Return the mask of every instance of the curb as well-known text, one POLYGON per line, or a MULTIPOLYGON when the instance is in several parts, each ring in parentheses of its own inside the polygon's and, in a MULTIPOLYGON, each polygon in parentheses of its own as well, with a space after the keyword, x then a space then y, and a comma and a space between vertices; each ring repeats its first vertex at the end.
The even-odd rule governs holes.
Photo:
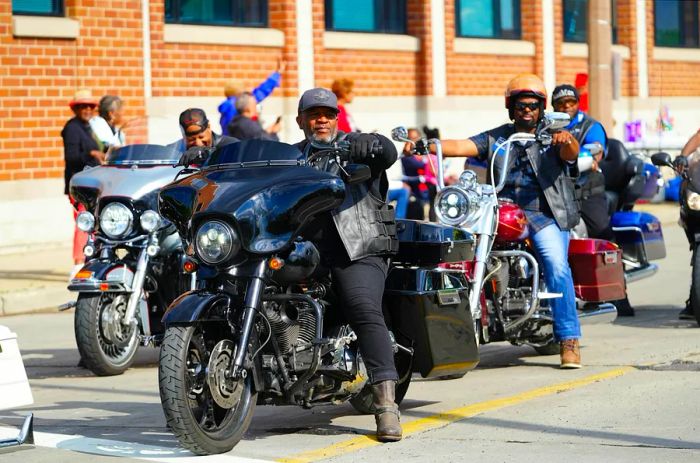
POLYGON ((75 295, 65 288, 52 288, 48 287, 42 288, 35 288, 0 294, 0 316, 5 316, 25 314, 45 311, 53 309, 66 302, 75 299, 75 295))

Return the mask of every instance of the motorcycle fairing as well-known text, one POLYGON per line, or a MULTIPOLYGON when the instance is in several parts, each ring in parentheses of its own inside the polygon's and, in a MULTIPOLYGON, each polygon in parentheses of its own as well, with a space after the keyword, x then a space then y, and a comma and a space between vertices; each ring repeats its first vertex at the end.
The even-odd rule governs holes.
POLYGON ((217 293, 204 290, 188 291, 181 295, 172 302, 162 317, 162 321, 166 328, 173 325, 188 325, 200 320, 201 316, 206 313, 211 309, 220 305, 226 307, 230 304, 230 300, 228 296, 222 293, 217 293))
POLYGON ((181 234, 186 234, 189 227, 194 233, 202 221, 216 217, 223 218, 237 225, 243 249, 252 253, 273 253, 284 249, 297 234, 302 226, 314 216, 338 207, 343 201, 346 187, 340 178, 313 168, 296 166, 272 166, 265 167, 235 167, 219 169, 207 169, 162 189, 159 196, 160 213, 178 226, 181 234), (191 215, 192 221, 191 225, 187 222, 191 215))
POLYGON ((115 292, 120 292, 131 293, 131 284, 135 270, 123 263, 117 263, 110 261, 104 261, 93 259, 84 265, 77 275, 86 272, 91 272, 90 278, 73 278, 70 283, 67 289, 70 291, 77 291, 86 293, 115 292), (123 278, 119 279, 107 279, 107 275, 114 270, 114 271, 125 269, 123 273, 123 278), (108 284, 107 289, 101 289, 103 284, 108 284))

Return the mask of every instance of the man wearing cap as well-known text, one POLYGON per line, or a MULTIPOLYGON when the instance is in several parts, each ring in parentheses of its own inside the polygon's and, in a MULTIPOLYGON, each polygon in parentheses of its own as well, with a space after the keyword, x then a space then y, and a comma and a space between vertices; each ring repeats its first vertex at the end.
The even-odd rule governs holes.
POLYGON ((201 109, 197 108, 189 108, 181 113, 179 117, 179 123, 183 138, 180 144, 181 151, 185 151, 180 160, 181 165, 200 164, 208 155, 208 151, 239 141, 237 138, 214 133, 211 128, 205 112, 201 109))
MULTIPOLYGON (((394 363, 392 345, 382 312, 382 299, 388 267, 386 257, 397 250, 396 229, 393 210, 386 202, 388 186, 386 171, 397 159, 397 150, 390 140, 379 134, 344 133, 338 130, 338 108, 336 95, 326 88, 315 88, 305 92, 299 100, 297 122, 306 138, 295 145, 307 156, 338 140, 350 141, 350 162, 369 165, 372 177, 365 182, 346 186, 346 198, 342 206, 328 214, 317 218, 307 229, 316 231, 313 241, 317 243, 325 266, 331 269, 333 284, 340 299, 343 311, 358 337, 361 354, 365 362, 373 395, 378 440, 385 442, 400 440, 402 436, 398 408, 395 402, 395 387, 398 377, 394 363)), ((337 174, 341 168, 334 158, 320 156, 314 164, 315 168, 337 174)))
MULTIPOLYGON (((75 97, 68 103, 74 115, 65 125, 61 133, 63 139, 65 168, 64 173, 64 194, 69 195, 69 182, 73 175, 81 171, 88 166, 97 166, 104 162, 105 155, 97 139, 90 128, 89 122, 97 105, 97 100, 93 98, 91 92, 83 89, 76 92, 75 97)), ((82 250, 87 240, 87 235, 76 228, 74 233, 73 254, 74 264, 79 265, 84 259, 82 250)), ((68 198, 75 207, 82 207, 75 204, 70 197, 68 198)))

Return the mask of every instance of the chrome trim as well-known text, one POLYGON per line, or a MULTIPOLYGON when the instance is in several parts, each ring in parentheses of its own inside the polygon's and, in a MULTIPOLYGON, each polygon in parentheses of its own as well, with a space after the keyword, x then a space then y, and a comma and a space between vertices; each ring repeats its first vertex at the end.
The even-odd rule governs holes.
MULTIPOLYGON (((132 292, 129 298, 126 311, 122 323, 124 325, 131 325, 135 326, 137 323, 135 314, 139 300, 142 298, 143 285, 148 266, 149 258, 145 248, 141 250, 141 251, 132 282, 132 292)), ((141 321, 145 324, 144 320, 141 321)))
POLYGON ((505 251, 492 251, 491 254, 496 257, 523 257, 529 261, 532 266, 533 272, 530 305, 526 314, 511 322, 505 324, 504 328, 505 334, 512 331, 519 327, 532 317, 539 307, 539 300, 537 296, 539 293, 539 266, 535 258, 528 252, 517 250, 509 250, 505 251))
POLYGON ((606 324, 611 323, 617 318, 617 308, 611 303, 601 303, 593 309, 587 310, 583 310, 579 309, 578 313, 578 317, 581 325, 606 324))
POLYGON ((231 370, 230 378, 238 379, 239 374, 242 374, 244 362, 250 336, 252 330, 256 312, 260 306, 261 298, 265 288, 265 283, 264 278, 268 263, 268 259, 263 259, 258 264, 254 276, 251 280, 246 290, 244 305, 245 310, 243 320, 243 325, 240 331, 241 335, 238 343, 236 355, 234 361, 231 365, 231 370))
POLYGON ((646 266, 637 268, 624 272, 625 280, 628 284, 629 283, 652 276, 658 271, 658 264, 648 263, 646 266))
MULTIPOLYGON (((642 251, 643 253, 642 258, 639 262, 643 265, 648 262, 648 259, 646 249, 646 243, 642 229, 638 227, 630 226, 625 227, 611 227, 613 232, 613 233, 617 231, 624 232, 635 232, 639 234, 641 238, 642 242, 642 251)), ((619 247, 622 248, 622 246, 619 247)))
POLYGON ((73 279, 67 288, 69 291, 84 292, 121 292, 128 293, 132 292, 132 288, 121 282, 90 279, 73 279), (105 283, 109 285, 107 290, 101 290, 100 286, 105 283))

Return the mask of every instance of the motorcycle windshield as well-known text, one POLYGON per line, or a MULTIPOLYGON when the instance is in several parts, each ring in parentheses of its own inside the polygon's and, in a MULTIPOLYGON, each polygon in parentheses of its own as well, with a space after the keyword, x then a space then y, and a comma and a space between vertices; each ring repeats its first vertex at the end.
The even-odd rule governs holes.
POLYGON ((688 163, 689 161, 688 170, 689 182, 690 182, 692 190, 696 192, 700 192, 700 154, 696 152, 689 156, 688 163))
POLYGON ((174 144, 166 146, 149 144, 137 144, 124 146, 113 150, 108 153, 106 160, 106 165, 113 165, 117 166, 122 165, 175 165, 181 157, 181 153, 174 144))
POLYGON ((209 167, 223 165, 237 165, 243 167, 250 167, 272 165, 301 165, 305 164, 305 157, 298 148, 292 145, 279 142, 264 140, 245 140, 221 147, 212 153, 204 165, 204 167, 209 167))

